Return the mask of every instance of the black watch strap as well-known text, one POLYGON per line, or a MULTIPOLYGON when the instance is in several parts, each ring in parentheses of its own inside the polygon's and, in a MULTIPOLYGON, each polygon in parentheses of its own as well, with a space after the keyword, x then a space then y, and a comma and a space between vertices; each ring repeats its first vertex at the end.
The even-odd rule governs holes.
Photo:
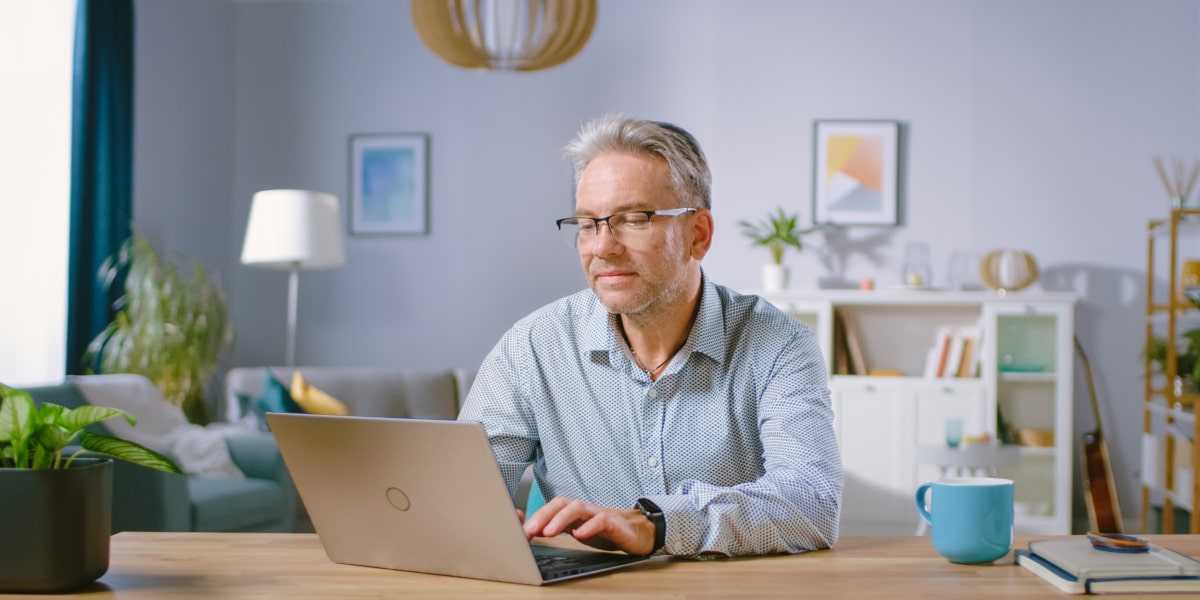
POLYGON ((639 498, 634 506, 641 511, 643 515, 653 523, 655 529, 654 544, 650 554, 653 555, 663 548, 665 541, 666 526, 665 517, 661 508, 652 501, 646 498, 639 498))

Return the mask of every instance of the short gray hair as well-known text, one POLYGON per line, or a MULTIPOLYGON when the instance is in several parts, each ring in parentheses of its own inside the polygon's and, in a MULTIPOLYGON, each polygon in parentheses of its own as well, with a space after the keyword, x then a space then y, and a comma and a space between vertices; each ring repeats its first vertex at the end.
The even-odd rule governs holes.
POLYGON ((563 150, 573 164, 576 185, 587 165, 600 154, 611 152, 657 155, 665 159, 670 169, 672 186, 684 207, 711 209, 711 174, 704 154, 695 138, 685 130, 670 123, 634 119, 619 114, 610 114, 593 120, 583 125, 575 137, 563 150))

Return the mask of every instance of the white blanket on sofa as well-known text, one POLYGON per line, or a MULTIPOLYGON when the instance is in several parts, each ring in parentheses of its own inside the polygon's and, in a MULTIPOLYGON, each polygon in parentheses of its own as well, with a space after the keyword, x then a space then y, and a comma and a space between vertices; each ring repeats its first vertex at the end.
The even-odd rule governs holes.
POLYGON ((167 402, 150 381, 145 376, 129 374, 107 374, 103 375, 68 376, 67 381, 77 386, 89 404, 120 409, 134 416, 137 421, 136 426, 130 426, 122 416, 102 422, 115 436, 140 444, 152 450, 172 456, 184 473, 232 478, 245 478, 243 474, 233 462, 225 438, 245 431, 228 425, 212 425, 205 427, 189 423, 181 409, 167 402))

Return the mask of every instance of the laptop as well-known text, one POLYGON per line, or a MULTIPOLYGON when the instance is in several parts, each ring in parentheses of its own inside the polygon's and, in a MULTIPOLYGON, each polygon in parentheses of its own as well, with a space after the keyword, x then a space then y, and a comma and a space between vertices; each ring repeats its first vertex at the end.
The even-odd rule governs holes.
POLYGON ((641 556, 536 545, 527 541, 482 426, 477 423, 437 420, 335 416, 270 412, 265 416, 290 474, 328 557, 336 563, 535 585, 548 584, 602 572, 649 560, 641 556))

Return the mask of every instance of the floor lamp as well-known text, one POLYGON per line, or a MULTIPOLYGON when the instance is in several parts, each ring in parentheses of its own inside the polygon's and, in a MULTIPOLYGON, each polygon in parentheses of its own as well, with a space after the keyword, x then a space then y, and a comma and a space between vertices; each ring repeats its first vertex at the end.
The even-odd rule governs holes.
POLYGON ((241 257, 242 264, 259 267, 289 270, 286 366, 295 366, 295 348, 299 270, 305 269, 334 267, 346 262, 338 198, 332 194, 304 190, 276 189, 258 192, 254 195, 241 257))

